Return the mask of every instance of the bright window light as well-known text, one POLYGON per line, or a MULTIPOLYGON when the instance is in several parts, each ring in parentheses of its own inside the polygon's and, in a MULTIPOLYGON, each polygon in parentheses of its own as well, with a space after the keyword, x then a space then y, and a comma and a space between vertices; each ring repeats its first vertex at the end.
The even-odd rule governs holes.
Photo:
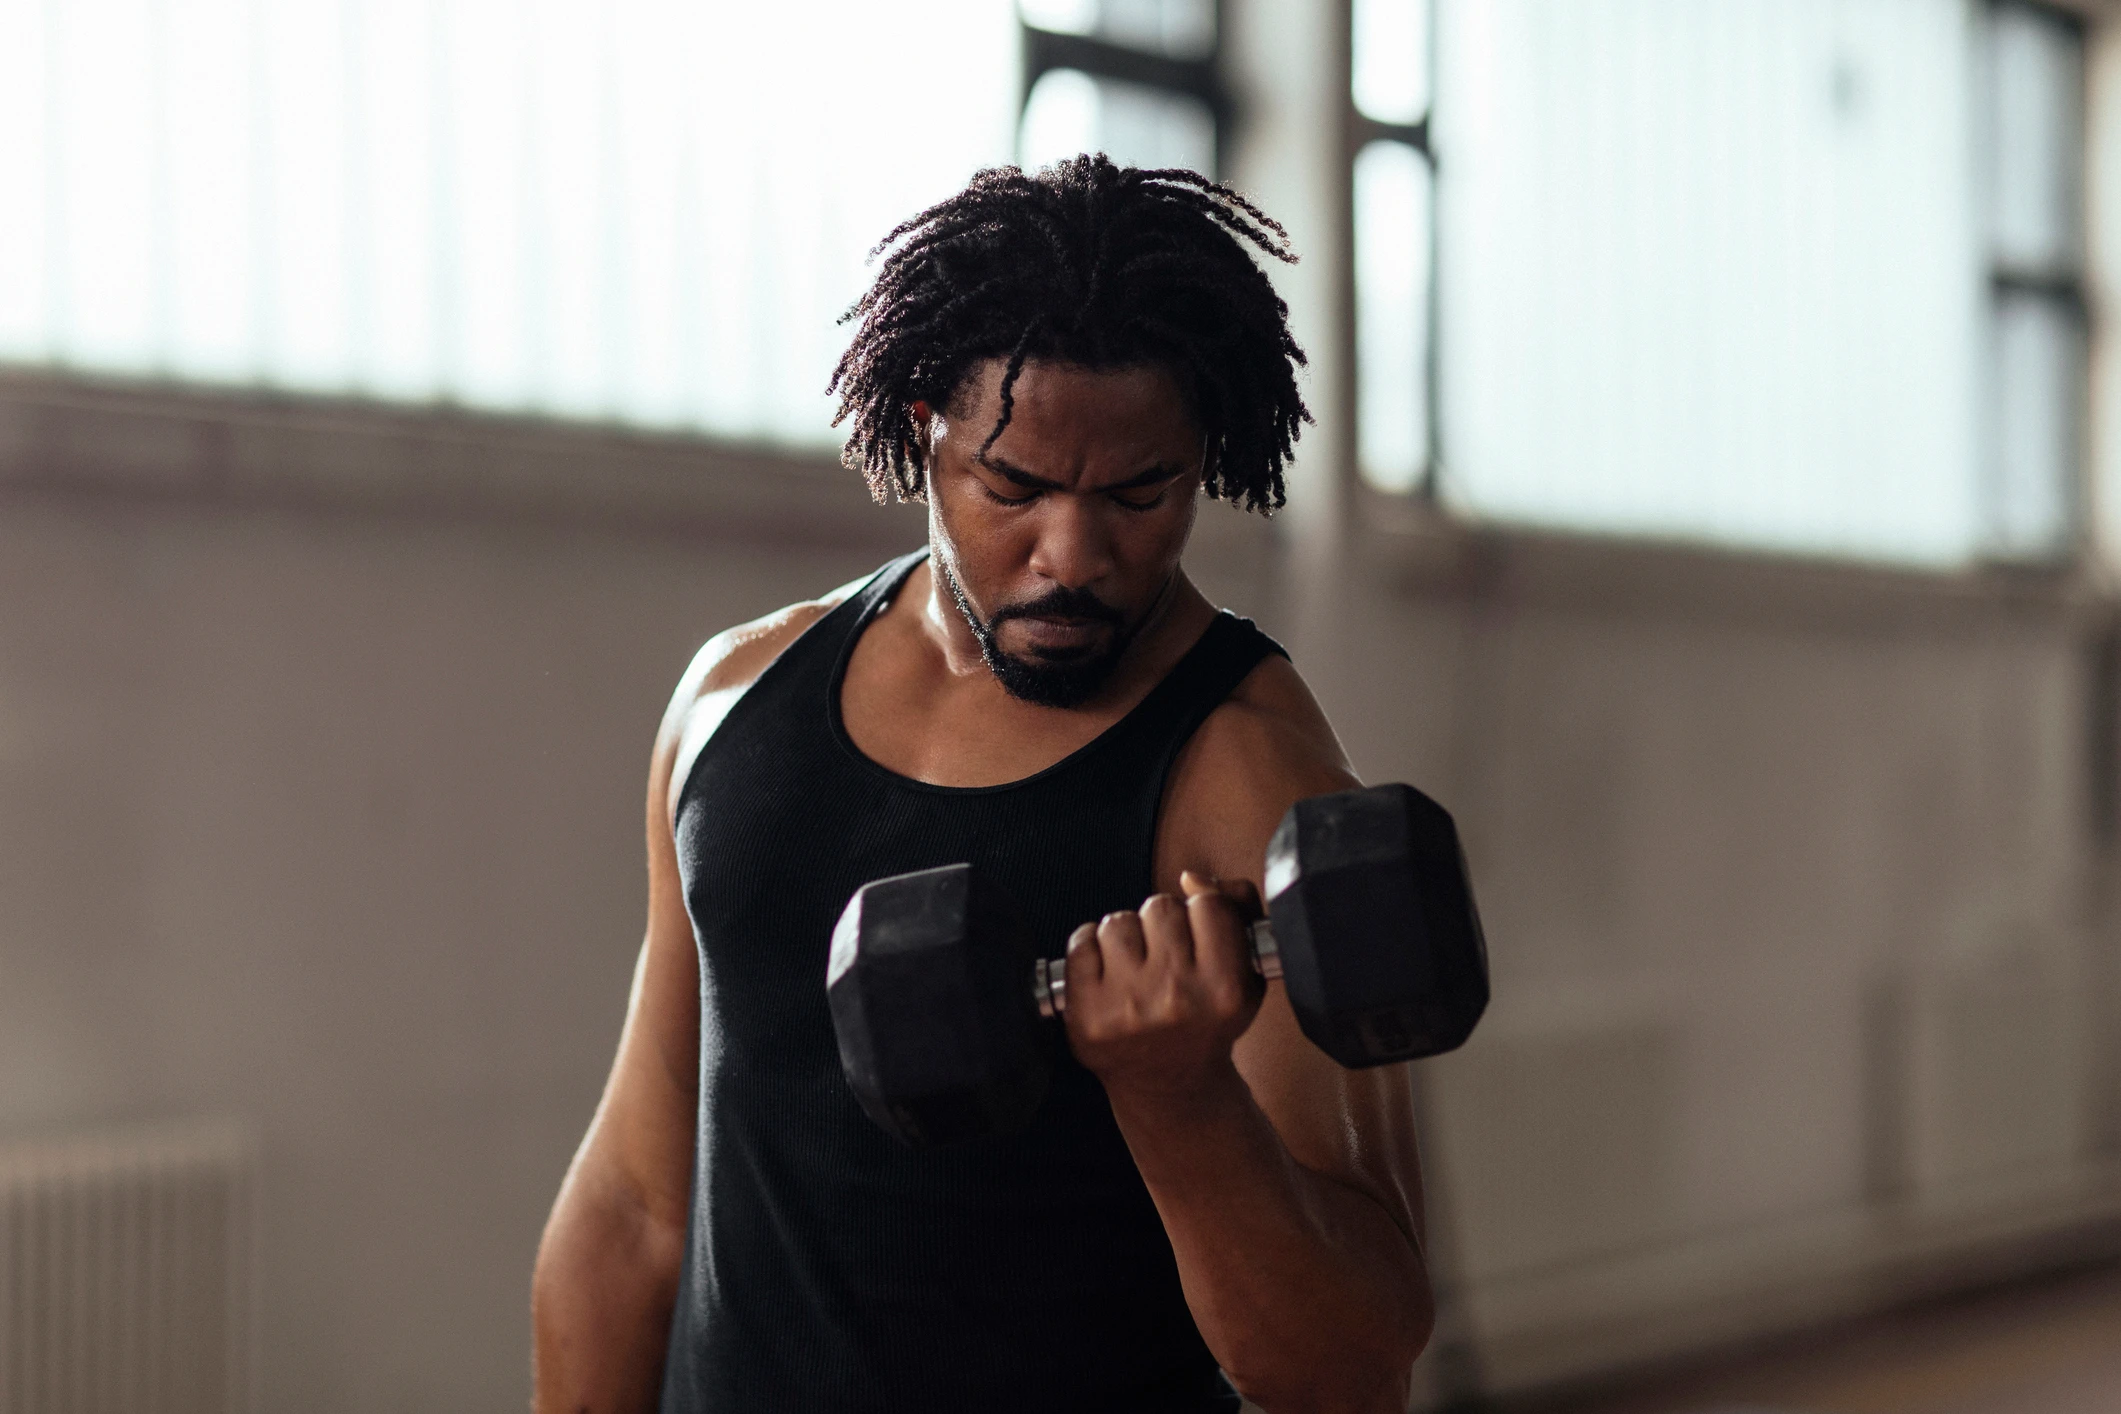
POLYGON ((1091 34, 1097 29, 1100 11, 1099 0, 1020 0, 1019 9, 1024 23, 1051 32, 1077 34, 1091 34))
POLYGON ((1990 375, 1993 383, 1990 474, 1986 485, 1989 553, 2008 558, 2043 558, 2063 550, 2072 527, 2075 497, 2072 470, 2078 463, 2078 425, 2083 362, 2082 332, 2072 310, 2033 295, 2005 295, 1998 300, 1993 322, 1990 375))
POLYGON ((49 135, 49 85, 54 77, 47 65, 50 6, 0 3, 0 132, 8 136, 0 142, 0 203, 14 206, 0 222, 0 357, 43 359, 50 355, 58 333, 47 240, 52 221, 44 200, 54 176, 50 169, 53 145, 49 135), (37 202, 9 197, 10 193, 39 193, 37 202))
MULTIPOLYGON (((162 284, 169 311, 166 343, 157 361, 164 368, 215 381, 246 380, 262 376, 264 344, 260 316, 267 287, 258 230, 269 167, 254 146, 230 140, 230 135, 254 132, 260 33, 251 24, 251 7, 243 0, 188 0, 182 24, 169 26, 161 71, 165 206, 161 216, 168 263, 162 284)), ((7 187, 0 184, 0 203, 8 202, 7 187)))
POLYGON ((1993 9, 1988 20, 1989 142, 1988 176, 1993 253, 2000 261, 2020 267, 2051 268, 2071 262, 2077 256, 2083 90, 2081 46, 2073 30, 2061 21, 2018 5, 1993 9))
POLYGON ((94 161, 48 160, 50 182, 31 219, 45 222, 56 207, 56 240, 47 247, 46 277, 56 288, 46 307, 54 317, 53 343, 71 360, 146 372, 158 361, 159 219, 154 100, 156 86, 154 12, 145 0, 86 0, 48 8, 57 61, 49 88, 58 135, 74 135, 94 161))
POLYGON ((1955 0, 1718 0, 1714 5, 1648 0, 1489 0, 1440 8, 1438 108, 1441 490, 1466 513, 1545 525, 1937 564, 1961 563, 1986 541, 1980 466, 1987 264, 1975 213, 1975 13, 1955 0))
POLYGON ((1413 124, 1425 115, 1429 105, 1428 0, 1354 0, 1352 14, 1352 95, 1359 112, 1378 122, 1413 124))
POLYGON ((1215 133, 1212 112, 1197 100, 1139 85, 1090 76, 1074 70, 1055 70, 1042 75, 1029 96, 1023 115, 1019 147, 1021 164, 1032 170, 1079 153, 1101 151, 1121 165, 1150 168, 1177 167, 1207 173, 1214 171, 1215 133))
POLYGON ((772 6, 703 7, 678 0, 370 0, 325 6, 306 0, 72 0, 0 8, 0 360, 555 413, 816 447, 833 442, 823 388, 846 337, 835 320, 867 283, 867 251, 896 223, 1012 153, 1018 41, 1013 10, 990 0, 800 0, 772 6))
POLYGON ((1412 148, 1400 142, 1380 141, 1367 144, 1354 163, 1359 465, 1366 481, 1386 491, 1409 491, 1419 483, 1428 464, 1428 414, 1426 388, 1430 246, 1430 175, 1426 161, 1412 148))

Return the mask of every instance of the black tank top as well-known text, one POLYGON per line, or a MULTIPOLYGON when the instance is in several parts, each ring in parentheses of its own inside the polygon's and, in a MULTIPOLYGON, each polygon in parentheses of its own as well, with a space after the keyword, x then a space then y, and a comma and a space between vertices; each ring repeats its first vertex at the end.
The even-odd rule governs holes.
POLYGON ((1056 1073, 1048 1096, 1029 1131, 926 1152, 907 1149, 868 1120, 842 1078, 824 990, 830 931, 849 896, 869 879, 967 859, 1011 890, 1051 956, 1077 924, 1138 903, 1152 890, 1152 846, 1165 775, 1182 743, 1276 644, 1247 621, 1222 612, 1170 673, 1121 721, 1060 763, 1014 784, 945 788, 900 777, 859 753, 842 726, 838 689, 857 639, 923 557, 900 558, 795 640, 738 701, 701 751, 679 796, 675 841, 700 958, 701 1018, 697 1151, 687 1243, 666 1358, 662 1408, 675 1414, 750 1414, 754 1411, 993 1411, 997 1414, 1226 1411, 1239 1407, 1185 1306, 1171 1246, 1094 1076, 1070 1059, 1055 1028, 1056 1073))

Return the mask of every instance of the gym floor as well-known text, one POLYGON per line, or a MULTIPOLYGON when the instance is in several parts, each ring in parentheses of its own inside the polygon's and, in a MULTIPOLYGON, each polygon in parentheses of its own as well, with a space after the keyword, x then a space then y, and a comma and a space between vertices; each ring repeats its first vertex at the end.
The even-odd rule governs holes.
POLYGON ((1797 1339, 1701 1367, 1636 1378, 1586 1392, 1509 1404, 1506 1414, 2121 1414, 2121 1265, 2109 1265, 1929 1304, 1797 1339))

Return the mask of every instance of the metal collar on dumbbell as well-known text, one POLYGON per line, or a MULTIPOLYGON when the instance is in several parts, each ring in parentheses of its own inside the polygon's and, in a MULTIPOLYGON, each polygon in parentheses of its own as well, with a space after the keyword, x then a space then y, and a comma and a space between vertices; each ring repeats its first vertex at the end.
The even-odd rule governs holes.
POLYGON ((1248 934, 1254 965, 1265 979, 1274 980, 1282 977, 1282 968, 1276 939, 1270 919, 1262 918, 1249 925, 1248 934))
MULTIPOLYGON (((1066 1012, 1067 964, 1065 958, 1037 959, 1034 965, 1033 991, 1041 1017, 1050 1019, 1066 1012)), ((1278 979, 1282 974, 1277 944, 1269 919, 1260 919, 1248 926, 1248 938, 1253 966, 1266 980, 1278 979)))
POLYGON ((1034 966, 1034 993, 1041 1017, 1050 1019, 1064 1012, 1066 992, 1066 963, 1064 958, 1037 960, 1034 966))

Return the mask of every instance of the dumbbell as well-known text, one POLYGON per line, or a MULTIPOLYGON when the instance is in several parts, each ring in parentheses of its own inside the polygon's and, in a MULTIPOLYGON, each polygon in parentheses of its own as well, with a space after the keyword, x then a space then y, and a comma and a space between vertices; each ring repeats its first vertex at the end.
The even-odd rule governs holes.
MULTIPOLYGON (((1052 1053, 1043 1025, 1066 1006, 1066 959, 1043 957, 1015 902, 989 875, 962 863, 874 880, 854 893, 834 928, 827 973, 828 1000, 846 1080, 870 1118, 910 1146, 924 1147, 1018 1129, 1029 1122, 1050 1080, 1052 1053)), ((1268 978, 1280 977, 1304 1035, 1340 1064, 1354 1069, 1438 1054, 1464 1043, 1489 1000, 1485 948, 1457 835, 1448 811, 1409 786, 1390 784, 1309 798, 1290 807, 1271 839, 1264 866, 1267 917, 1249 926, 1253 965, 1268 978)))

